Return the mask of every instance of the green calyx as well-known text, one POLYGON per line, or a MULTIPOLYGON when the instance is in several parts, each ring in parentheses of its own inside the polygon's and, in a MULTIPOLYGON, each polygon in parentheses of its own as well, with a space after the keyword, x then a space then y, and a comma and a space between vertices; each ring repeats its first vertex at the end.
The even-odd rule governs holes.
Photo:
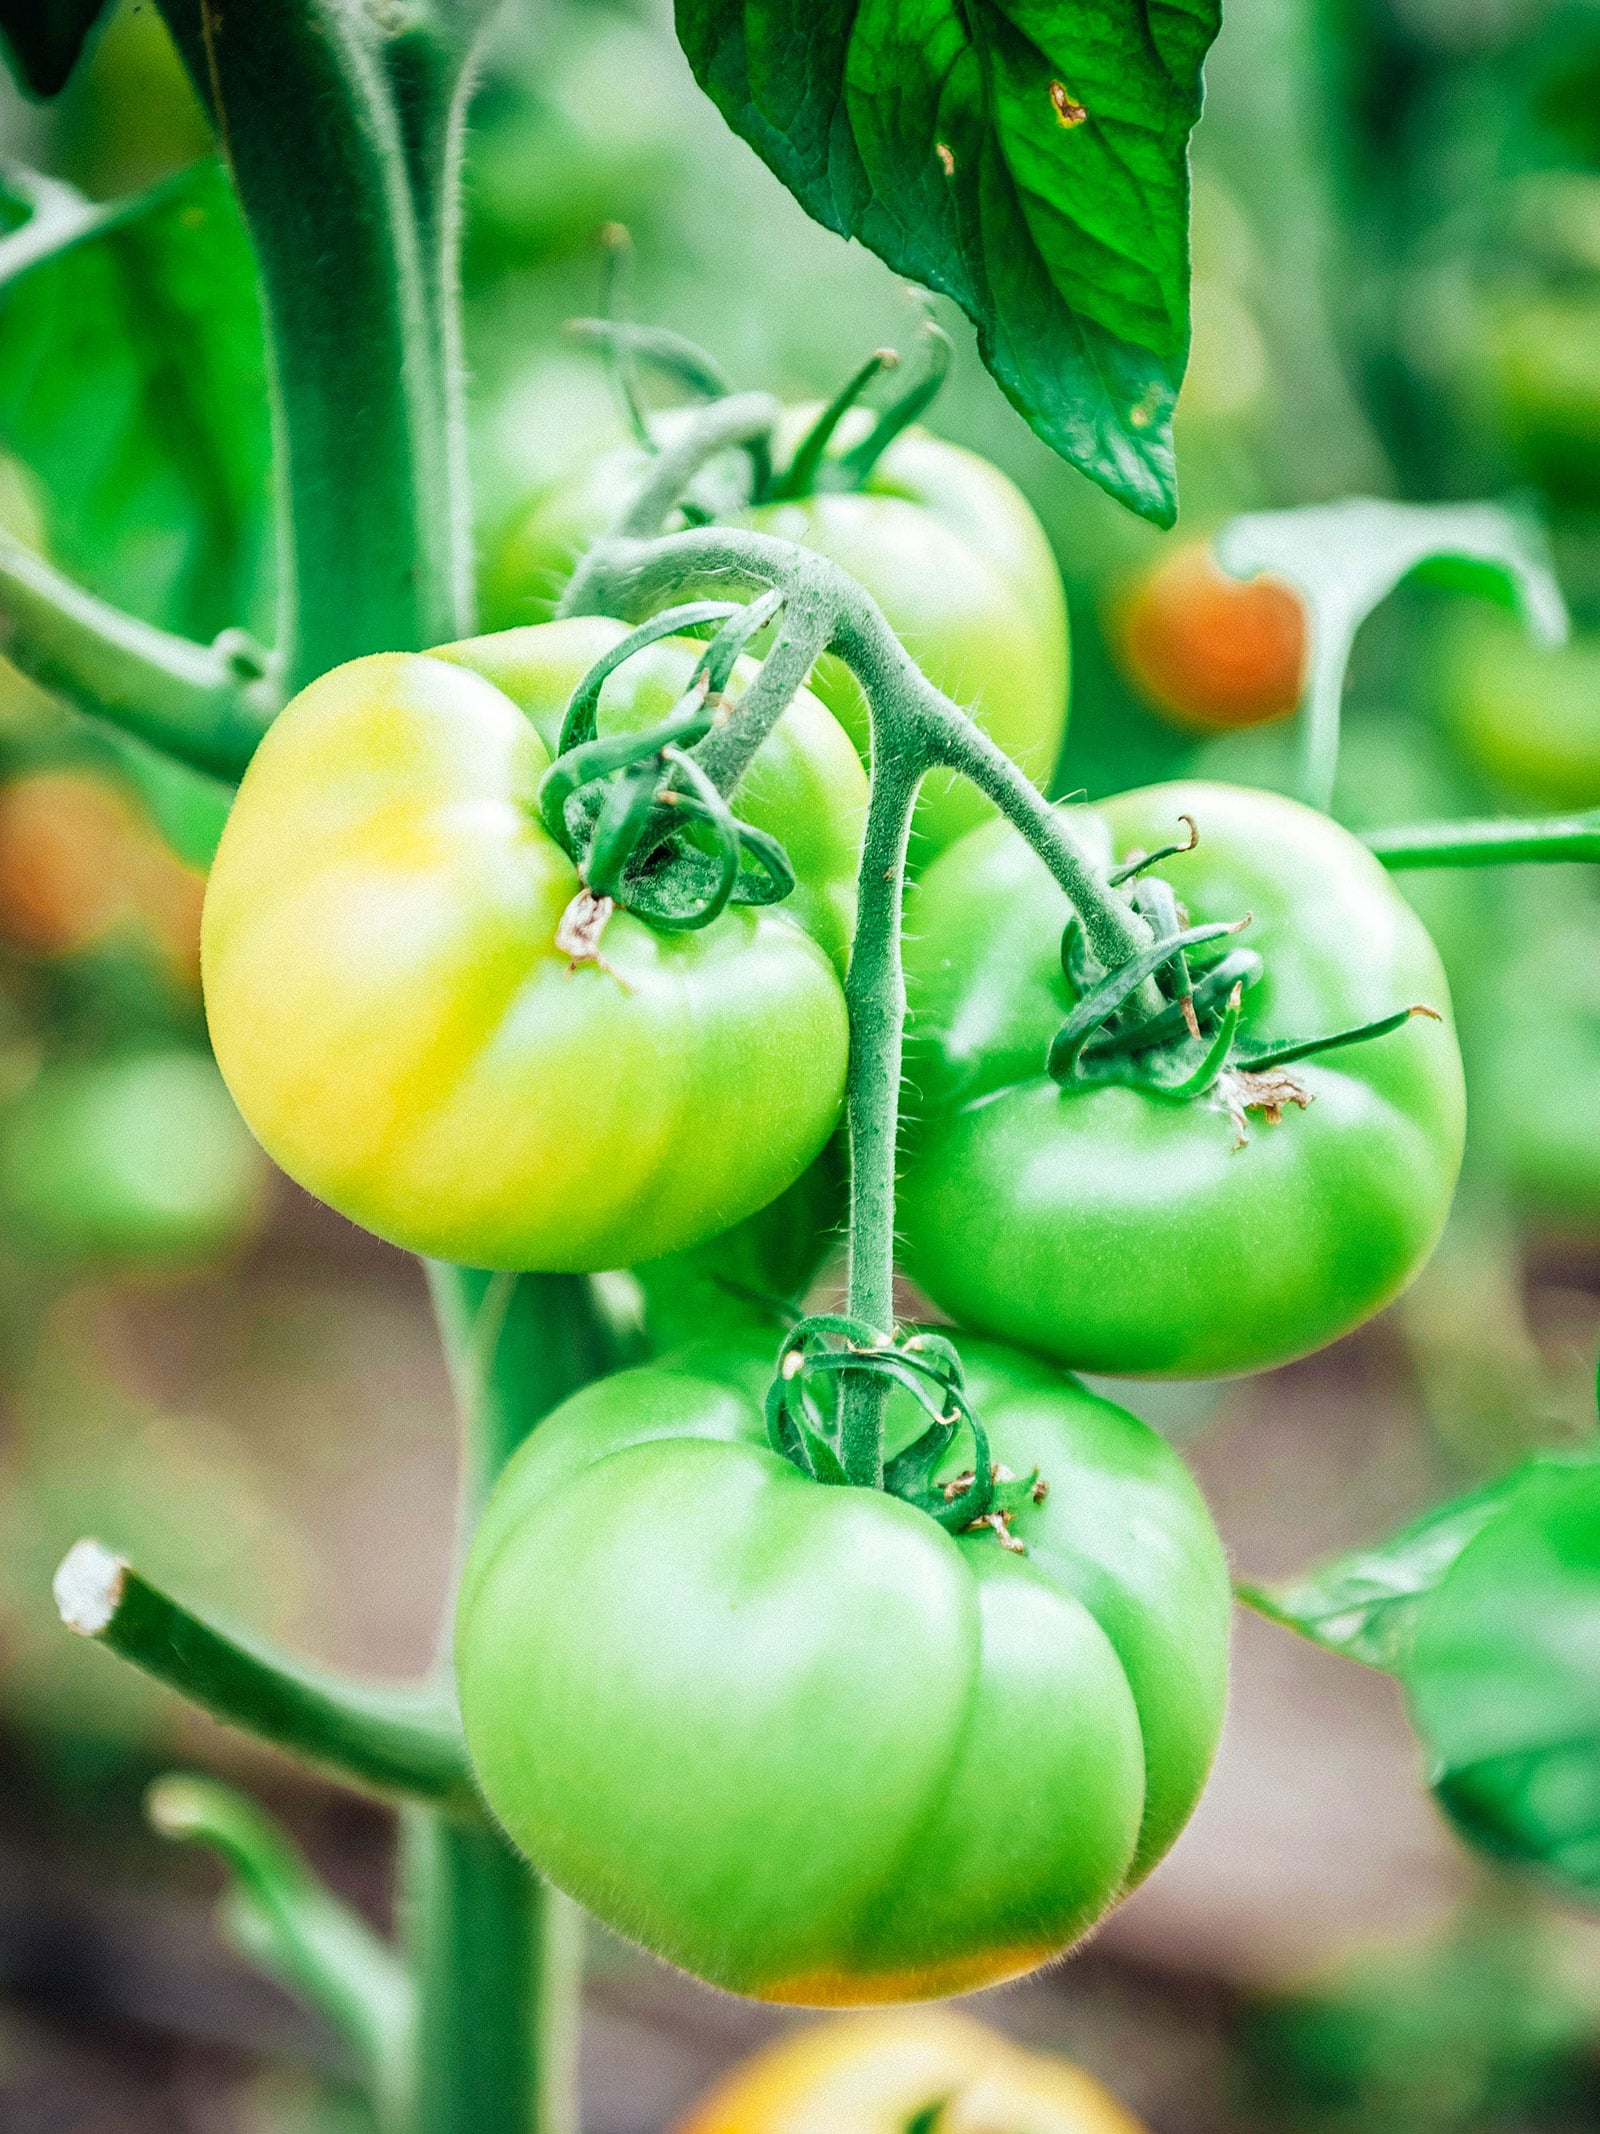
POLYGON ((747 605, 697 601, 660 614, 622 640, 591 668, 573 695, 563 720, 558 755, 541 782, 537 802, 546 829, 573 861, 584 887, 562 923, 557 942, 578 960, 593 958, 607 917, 619 906, 667 932, 705 928, 731 904, 763 905, 782 901, 794 888, 794 871, 780 842, 738 819, 692 750, 733 716, 726 694, 740 653, 777 614, 782 597, 771 593, 747 605), (719 624, 680 701, 664 721, 642 732, 600 737, 597 717, 604 682, 627 658, 666 637, 712 624, 719 624))
POLYGON ((967 1395, 961 1358, 950 1340, 932 1331, 887 1337, 847 1314, 825 1313, 800 1319, 785 1337, 764 1409, 771 1448, 820 1484, 848 1486, 843 1444, 845 1390, 851 1379, 874 1376, 911 1395, 927 1418, 926 1427, 884 1467, 883 1487, 955 1534, 989 1528, 1006 1548, 1022 1553, 1024 1546, 1011 1532, 1010 1521, 1026 1504, 1042 1502, 1048 1486, 1037 1473, 1018 1479, 993 1461, 986 1432, 967 1395), (972 1465, 942 1483, 936 1478, 964 1429, 971 1436, 972 1465))
POLYGON ((919 372, 904 390, 892 400, 861 439, 842 453, 830 455, 828 449, 839 426, 878 376, 899 366, 899 356, 892 350, 876 350, 841 387, 800 439, 787 467, 773 475, 764 493, 752 499, 757 503, 795 500, 822 491, 859 491, 865 488, 882 456, 901 433, 920 418, 940 392, 948 374, 953 351, 948 335, 929 317, 921 328, 925 357, 919 372))
POLYGON ((1437 1011, 1416 1003, 1358 1027, 1267 1045, 1240 1035, 1244 997, 1263 975, 1264 960, 1252 950, 1226 945, 1250 923, 1250 913, 1235 921, 1191 925, 1169 882, 1150 871, 1162 861, 1193 849, 1199 831, 1186 817, 1188 840, 1136 858, 1107 876, 1111 888, 1129 884, 1128 901, 1148 925, 1152 939, 1143 950, 1111 969, 1096 954, 1075 914, 1062 935, 1062 967, 1077 1000, 1050 1046, 1047 1071, 1065 1090, 1115 1082, 1173 1101, 1206 1100, 1228 1111, 1243 1146, 1247 1112, 1258 1111, 1275 1124, 1289 1104, 1304 1109, 1312 1093, 1286 1070, 1294 1063, 1392 1033, 1417 1014, 1437 1018, 1437 1011), (1164 1005, 1146 1013, 1141 989, 1152 979, 1164 1005))

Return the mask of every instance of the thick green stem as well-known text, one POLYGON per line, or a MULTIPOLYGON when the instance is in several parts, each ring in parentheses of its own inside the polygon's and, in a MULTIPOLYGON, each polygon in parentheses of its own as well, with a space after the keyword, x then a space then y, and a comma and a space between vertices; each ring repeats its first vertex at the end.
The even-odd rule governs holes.
POLYGON ((163 12, 212 116, 249 225, 259 267, 274 386, 280 509, 280 652, 291 689, 362 652, 420 647, 468 630, 452 207, 469 49, 431 10, 358 8, 342 0, 161 0, 163 12))
POLYGON ((528 1868, 487 1820, 462 1824, 414 1812, 405 1825, 403 1859, 407 1937, 412 1947, 419 2005, 407 2134, 576 2134, 575 2060, 582 1957, 582 1916, 528 1868))
POLYGON ((1521 862, 1592 862, 1600 860, 1600 810, 1583 815, 1529 820, 1488 820, 1432 823, 1364 832, 1364 841, 1390 871, 1427 868, 1492 866, 1521 862))
MULTIPOLYGON (((520 1859, 486 1819, 452 1824, 439 1817, 413 1816, 407 1826, 405 1851, 407 1927, 420 1987, 411 2134, 574 2134, 573 2078, 581 1949, 579 1916, 520 1859)), ((428 1262, 428 1277, 456 1397, 461 1429, 463 1545, 500 1470, 542 1416, 609 1363, 603 1325, 585 1277, 497 1275, 428 1262)))
POLYGON ((157 1588, 102 1544, 88 1539, 75 1545, 56 1573, 55 1594, 64 1623, 164 1682, 219 1719, 306 1758, 358 1787, 443 1803, 451 1813, 474 1812, 475 1797, 452 1701, 436 1688, 389 1687, 358 1682, 313 1669, 210 1624, 157 1588))

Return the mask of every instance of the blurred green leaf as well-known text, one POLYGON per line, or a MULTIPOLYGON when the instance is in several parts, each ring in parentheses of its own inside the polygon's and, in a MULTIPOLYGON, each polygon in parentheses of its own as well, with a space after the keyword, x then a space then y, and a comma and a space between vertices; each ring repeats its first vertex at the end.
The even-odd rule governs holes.
POLYGON ((981 354, 1003 389, 1043 439, 1122 502, 1164 526, 1177 512, 1171 418, 1189 349, 1188 136, 1199 114, 1201 64, 1220 24, 1216 0, 1178 0, 1157 9, 1137 0, 923 0, 865 0, 819 9, 813 0, 676 0, 677 30, 701 86, 816 220, 869 246, 895 270, 953 298, 977 325, 981 354))
POLYGON ((1481 1490, 1447 1504, 1375 1547, 1341 1556, 1292 1586, 1240 1586, 1239 1599, 1332 1651, 1395 1674, 1403 1688, 1437 1798, 1470 1842, 1500 1857, 1537 1866, 1586 1896, 1600 1893, 1600 1451, 1592 1446, 1568 1455, 1542 1454, 1481 1490))
MULTIPOLYGON (((81 210, 75 224, 63 199, 52 205, 60 238, 0 293, 0 442, 36 474, 48 500, 48 543, 61 566, 103 595, 149 620, 202 638, 259 616, 270 533, 268 385, 253 262, 230 189, 220 166, 208 161, 109 211, 81 210)), ((9 181, 12 214, 41 212, 36 188, 9 181)), ((25 220, 0 245, 29 243, 34 226, 25 220)))
POLYGON ((1305 1580, 1281 1586, 1239 1585, 1238 1597, 1258 1612, 1335 1653, 1381 1670, 1396 1671, 1407 1653, 1420 1609, 1465 1547, 1508 1500, 1508 1492, 1529 1470, 1519 1469, 1517 1475, 1432 1511, 1375 1547, 1353 1551, 1329 1561, 1305 1580))
POLYGON ((1471 1841, 1500 1857, 1541 1867, 1578 1893, 1600 1896, 1600 1462, 1563 1463, 1541 1462, 1462 1553, 1422 1611, 1402 1674, 1412 1719, 1430 1759, 1430 1780, 1441 1803, 1471 1841))
POLYGON ((23 86, 39 97, 52 98, 64 87, 105 4, 105 0, 0 0, 0 35, 15 75, 23 86))

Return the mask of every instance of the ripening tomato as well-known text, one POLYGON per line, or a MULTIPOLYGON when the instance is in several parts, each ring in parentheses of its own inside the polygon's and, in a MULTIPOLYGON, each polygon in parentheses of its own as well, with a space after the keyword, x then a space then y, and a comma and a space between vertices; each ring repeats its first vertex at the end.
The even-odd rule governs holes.
POLYGON ((106 778, 82 769, 65 768, 28 774, 0 788, 0 928, 23 946, 44 956, 66 955, 128 928, 145 934, 180 975, 192 982, 197 975, 203 880, 166 849, 122 792, 106 778))
POLYGON ((928 2134, 1144 2134, 1137 2121, 1091 2076, 1062 2058, 1024 2049, 999 2033, 954 2010, 921 2008, 815 2023, 786 2034, 732 2070, 678 2122, 673 2134, 905 2134, 908 2128, 926 2129, 928 2134))
POLYGON ((1265 967, 1243 996, 1239 1038, 1248 1047, 1324 1037, 1420 1004, 1437 1016, 1294 1065, 1294 1085, 1241 1141, 1239 1089, 1226 1080, 1200 1098, 1180 1099, 1116 1081, 1058 1086, 1046 1070, 1052 1041, 1076 997, 1061 961, 1068 902, 1031 849, 1003 823, 973 832, 925 872, 907 906, 908 1076, 917 1124, 904 1162, 898 1216, 908 1269, 957 1322, 1039 1350, 1081 1369, 1146 1376, 1223 1376, 1269 1367, 1326 1345, 1392 1300, 1433 1250, 1450 1205, 1465 1138, 1462 1074, 1444 971, 1429 936, 1375 858, 1345 830, 1301 804, 1261 791, 1191 781, 1122 794, 1082 819, 1119 856, 1166 845, 1192 817, 1199 843, 1160 867, 1194 922, 1252 920, 1241 937, 1265 967))
POLYGON ((1213 733, 1254 726, 1292 713, 1299 702, 1306 647, 1305 612, 1292 587, 1267 575, 1242 582, 1221 570, 1206 542, 1193 541, 1163 554, 1113 610, 1110 635, 1120 663, 1142 696, 1175 725, 1197 733, 1213 733))
MULTIPOLYGON (((733 800, 787 847, 798 885, 785 904, 730 907, 699 932, 663 932, 619 909, 605 930, 600 959, 576 967, 554 936, 580 885, 572 863, 545 828, 535 805, 552 732, 578 679, 623 633, 617 623, 589 618, 424 655, 372 655, 322 676, 279 716, 247 772, 212 868, 202 931, 206 1002, 217 1058, 246 1119, 284 1169, 349 1217, 406 1248, 476 1266, 578 1270, 614 1267, 690 1245, 760 1208, 800 1175, 832 1132, 841 1104, 847 1042, 840 972, 850 927, 864 779, 847 739, 816 701, 803 697, 779 725, 733 800), (491 666, 520 700, 470 670, 491 666)), ((601 733, 652 725, 672 693, 660 661, 620 668, 601 699, 601 733)), ((666 652, 685 680, 703 646, 666 652)))
MULTIPOLYGON (((1213 1755, 1224 1708, 1229 1591, 1225 1561, 1202 1501, 1176 1453, 1144 1424, 1044 1365, 974 1343, 966 1381, 997 1460, 1050 1486, 1014 1517, 1015 1554, 988 1529, 954 1537, 924 1511, 881 1490, 821 1485, 772 1451, 745 1355, 719 1364, 714 1348, 595 1381, 543 1421, 496 1485, 470 1553, 458 1602, 456 1655, 463 1724, 485 1800, 541 1872, 614 1929, 717 1986, 782 2003, 857 2005, 943 1996, 1027 1972, 1074 1941, 1167 1850, 1196 1803, 1213 1755)), ((903 1443, 926 1423, 920 1408, 894 1421, 903 1443)), ((943 1473, 953 1477, 973 1455, 956 1440, 943 1473)))

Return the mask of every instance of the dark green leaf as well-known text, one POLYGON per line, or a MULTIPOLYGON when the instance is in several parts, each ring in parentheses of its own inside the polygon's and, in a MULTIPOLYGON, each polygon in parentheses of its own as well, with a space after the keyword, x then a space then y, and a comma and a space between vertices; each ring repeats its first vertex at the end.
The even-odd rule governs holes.
MULTIPOLYGON (((270 549, 268 385, 252 260, 228 183, 215 164, 199 165, 112 212, 69 213, 70 202, 53 199, 54 239, 0 290, 0 439, 37 476, 47 503, 49 545, 56 562, 98 592, 146 618, 202 638, 261 618, 264 570, 270 549)), ((0 242, 0 278, 31 236, 28 222, 0 242)), ((12 201, 41 213, 36 183, 12 201)))
POLYGON ((1502 1857, 1537 1866, 1590 1899, 1600 1895, 1600 1461, 1540 1463, 1461 1554, 1420 1612, 1402 1674, 1414 1724, 1430 1760, 1430 1779, 1441 1802, 1471 1841, 1502 1857))
POLYGON ((64 87, 105 4, 105 0, 0 0, 0 34, 13 70, 21 85, 38 97, 53 98, 64 87))
POLYGON ((1217 0, 1076 0, 837 0, 676 0, 678 33, 702 87, 816 220, 874 249, 893 269, 953 298, 974 321, 984 362, 1041 437, 1131 508, 1166 526, 1177 508, 1170 422, 1189 347, 1187 139, 1200 110, 1200 66, 1219 25, 1217 0))

